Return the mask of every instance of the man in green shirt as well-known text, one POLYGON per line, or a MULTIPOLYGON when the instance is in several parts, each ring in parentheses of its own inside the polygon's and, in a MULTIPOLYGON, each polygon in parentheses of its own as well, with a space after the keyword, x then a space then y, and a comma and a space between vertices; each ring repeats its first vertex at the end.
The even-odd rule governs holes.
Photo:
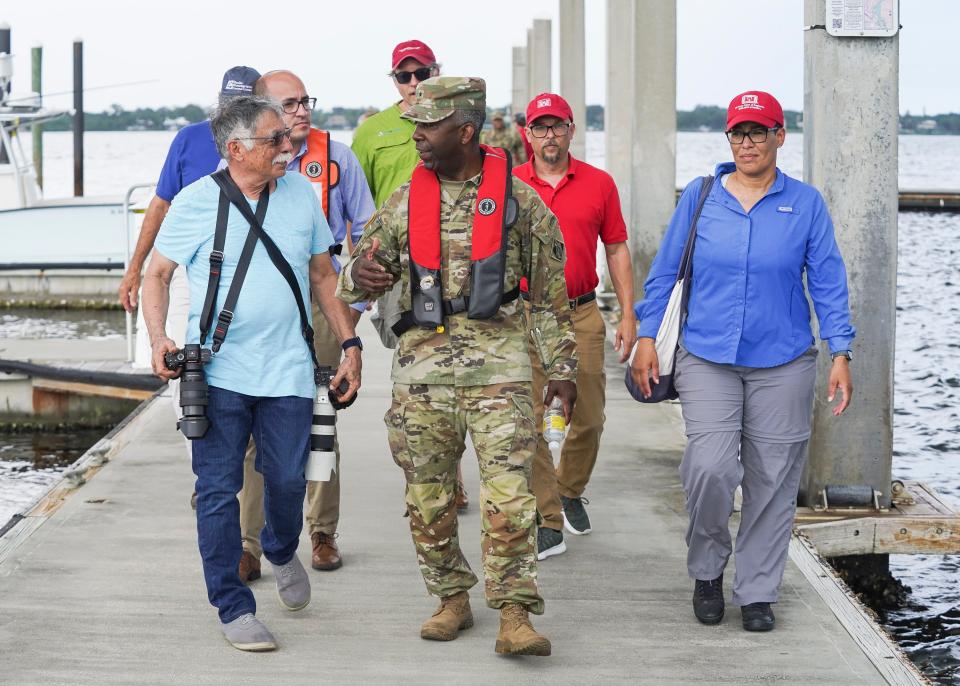
POLYGON ((413 170, 419 159, 412 137, 415 127, 414 122, 400 117, 414 104, 417 83, 439 74, 439 66, 432 50, 423 42, 416 40, 401 42, 393 49, 390 76, 401 98, 399 102, 368 118, 355 130, 352 149, 359 160, 365 174, 376 205, 378 209, 395 189, 410 179, 413 170))

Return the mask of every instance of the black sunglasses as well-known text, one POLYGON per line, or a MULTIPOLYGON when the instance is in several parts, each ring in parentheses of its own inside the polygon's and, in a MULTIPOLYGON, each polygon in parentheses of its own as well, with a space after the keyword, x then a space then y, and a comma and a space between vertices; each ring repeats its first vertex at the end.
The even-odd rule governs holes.
POLYGON ((422 67, 412 71, 394 71, 392 74, 393 78, 399 83, 404 85, 410 83, 412 77, 415 76, 419 82, 430 78, 432 71, 432 67, 422 67))
POLYGON ((290 139, 291 132, 290 128, 282 131, 279 131, 270 136, 252 137, 239 137, 234 140, 244 140, 265 141, 273 147, 280 147, 284 138, 290 139))

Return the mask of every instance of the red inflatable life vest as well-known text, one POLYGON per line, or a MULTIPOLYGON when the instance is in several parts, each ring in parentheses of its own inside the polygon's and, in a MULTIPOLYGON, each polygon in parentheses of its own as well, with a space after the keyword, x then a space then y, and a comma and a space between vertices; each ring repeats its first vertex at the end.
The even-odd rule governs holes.
POLYGON ((444 317, 466 311, 470 319, 489 319, 506 303, 517 298, 519 290, 517 286, 504 294, 505 255, 507 246, 507 233, 518 217, 518 203, 512 195, 512 174, 510 156, 504 149, 480 145, 483 155, 483 175, 477 195, 471 238, 470 294, 445 301, 442 294, 440 225, 441 199, 440 182, 436 174, 419 163, 413 171, 409 194, 408 217, 408 239, 412 309, 404 313, 393 329, 398 336, 414 325, 442 330, 444 317))

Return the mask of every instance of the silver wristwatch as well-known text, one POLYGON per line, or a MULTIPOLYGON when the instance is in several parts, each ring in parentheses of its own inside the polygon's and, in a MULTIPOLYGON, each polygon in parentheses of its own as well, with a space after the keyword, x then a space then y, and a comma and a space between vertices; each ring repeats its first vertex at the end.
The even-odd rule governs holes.
POLYGON ((845 350, 843 351, 838 351, 831 354, 832 361, 838 357, 845 357, 849 361, 853 359, 853 355, 851 350, 845 350))

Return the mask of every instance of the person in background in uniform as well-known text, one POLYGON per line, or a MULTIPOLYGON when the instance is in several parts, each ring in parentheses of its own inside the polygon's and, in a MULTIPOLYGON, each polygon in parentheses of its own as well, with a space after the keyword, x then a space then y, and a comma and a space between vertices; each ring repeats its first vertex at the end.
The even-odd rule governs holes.
POLYGON ((429 592, 440 599, 440 607, 421 627, 422 639, 449 641, 474 623, 467 591, 478 582, 460 550, 455 502, 456 469, 469 430, 479 461, 483 559, 487 605, 500 610, 501 622, 495 648, 497 653, 550 655, 551 642, 533 629, 527 613, 541 614, 545 606, 537 588, 536 502, 528 487, 536 441, 527 332, 538 327, 548 379, 547 402, 558 396, 569 418, 576 399, 576 348, 563 280, 564 244, 555 218, 531 188, 507 173, 507 159, 501 150, 480 147, 479 138, 485 114, 485 83, 481 78, 435 77, 417 85, 417 102, 403 116, 417 125, 413 137, 422 161, 410 181, 398 188, 375 214, 340 276, 338 296, 351 303, 375 297, 399 281, 405 314, 393 365, 393 402, 385 417, 391 450, 406 479, 406 505, 419 564, 429 592), (517 297, 521 276, 529 279, 530 322, 517 297))
MULTIPOLYGON (((348 146, 333 140, 329 133, 311 127, 311 116, 316 99, 309 96, 302 81, 290 71, 280 70, 266 73, 256 83, 253 94, 280 102, 284 124, 289 130, 294 153, 286 170, 300 173, 310 180, 331 230, 334 241, 330 251, 334 266, 339 272, 339 256, 349 233, 355 245, 375 208, 364 174, 354 154, 348 146)), ((307 482, 307 506, 305 515, 312 543, 312 568, 330 572, 342 567, 342 558, 336 539, 340 508, 340 443, 335 441, 336 467, 328 482, 307 482)), ((244 486, 239 495, 244 552, 240 564, 240 576, 245 582, 260 578, 261 534, 264 524, 263 477, 255 465, 256 450, 252 440, 248 445, 244 468, 244 486)), ((312 309, 316 353, 320 364, 337 369, 342 355, 341 344, 314 299, 312 309)), ((354 326, 359 320, 366 303, 358 303, 351 308, 354 326)))
MULTIPOLYGON (((135 248, 119 288, 119 301, 126 311, 131 312, 136 308, 142 272, 147 257, 153 248, 158 232, 175 196, 184 188, 195 181, 216 171, 221 158, 216 146, 209 119, 186 126, 178 131, 171 144, 155 190, 144 217, 135 248)), ((184 345, 189 307, 189 287, 185 267, 181 265, 174 273, 170 283, 168 312, 166 322, 168 336, 180 346, 184 345)), ((234 97, 252 94, 254 85, 260 74, 249 66, 235 66, 224 72, 219 98, 220 105, 234 97)), ((173 379, 169 381, 174 410, 180 417, 179 396, 179 379, 173 379)), ((138 315, 137 333, 146 336, 146 325, 141 311, 138 315)), ((196 508, 196 492, 190 497, 191 507, 196 508)))
MULTIPOLYGON (((402 184, 408 181, 419 160, 413 136, 415 124, 402 116, 416 102, 416 88, 419 83, 440 73, 440 66, 431 48, 418 39, 398 43, 392 51, 391 70, 388 75, 392 80, 401 98, 397 103, 365 119, 354 132, 352 147, 364 171, 377 208, 402 184)), ((379 299, 377 311, 373 315, 374 324, 379 326, 382 312, 396 309, 399 293, 394 290, 386 293, 379 299)), ((468 509, 468 495, 458 474, 457 506, 461 513, 468 509)))
POLYGON ((533 149, 528 139, 526 129, 526 117, 524 113, 516 113, 514 119, 515 129, 521 141, 524 148, 525 160, 528 161, 533 159, 534 155, 533 149))
MULTIPOLYGON (((776 167, 777 151, 786 140, 782 107, 770 93, 750 90, 735 97, 728 107, 726 131, 734 162, 719 163, 698 223, 688 310, 674 372, 688 440, 680 468, 689 519, 687 534, 689 576, 695 580, 693 607, 696 618, 704 624, 718 624, 724 616, 723 573, 732 550, 728 525, 737 486, 742 486, 741 520, 737 537, 733 603, 740 606, 744 630, 769 631, 776 625, 771 605, 778 598, 811 427, 817 355, 803 277, 818 318, 820 338, 828 342, 833 362, 827 386, 827 400, 832 402, 839 389, 843 397, 833 411, 838 417, 849 405, 853 388, 849 366, 855 330, 850 321, 846 272, 827 207, 817 189, 787 176, 776 167)), ((645 282, 645 299, 635 306, 640 321, 638 345, 630 370, 643 395, 650 396, 649 378, 660 379, 654 342, 672 290, 702 184, 697 178, 685 188, 645 282)))
POLYGON ((510 152, 514 166, 518 166, 527 160, 522 141, 518 133, 511 127, 507 127, 504 122, 504 114, 500 111, 495 111, 491 117, 492 128, 481 133, 481 142, 488 146, 504 148, 510 152))
MULTIPOLYGON (((605 391, 604 351, 606 346, 606 326, 596 302, 595 290, 599 283, 596 269, 597 241, 603 242, 608 269, 621 309, 621 318, 615 334, 614 348, 620 352, 621 363, 627 359, 636 338, 636 321, 633 309, 633 279, 630 253, 616 185, 609 174, 569 155, 569 148, 576 131, 571 108, 561 96, 545 92, 532 99, 526 111, 527 130, 535 152, 531 161, 516 168, 514 174, 533 188, 558 219, 567 249, 566 274, 567 293, 579 354, 577 385, 579 398, 556 470, 546 440, 539 436, 532 485, 542 522, 538 534, 538 554, 541 559, 566 551, 562 529, 576 535, 590 534, 591 524, 582 497, 596 462, 604 421, 605 391)), ((545 373, 536 351, 532 349, 535 407, 538 426, 543 422, 545 373)))

